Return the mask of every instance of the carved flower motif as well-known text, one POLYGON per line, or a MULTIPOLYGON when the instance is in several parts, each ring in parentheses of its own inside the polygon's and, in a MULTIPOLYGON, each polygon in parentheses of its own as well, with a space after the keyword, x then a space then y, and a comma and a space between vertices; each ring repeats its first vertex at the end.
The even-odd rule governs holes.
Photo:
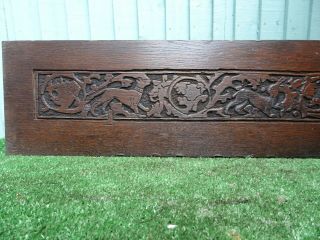
POLYGON ((188 113, 192 111, 195 112, 198 110, 198 106, 199 102, 204 102, 208 99, 208 95, 203 93, 207 90, 202 82, 195 83, 191 81, 181 81, 176 84, 174 88, 177 93, 179 94, 177 98, 178 105, 186 107, 184 113, 188 113))

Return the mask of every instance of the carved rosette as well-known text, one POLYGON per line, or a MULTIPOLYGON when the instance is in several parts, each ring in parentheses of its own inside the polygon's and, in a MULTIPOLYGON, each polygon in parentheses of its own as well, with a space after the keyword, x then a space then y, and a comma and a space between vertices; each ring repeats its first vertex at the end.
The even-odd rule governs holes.
POLYGON ((165 120, 289 120, 320 120, 320 73, 305 73, 301 74, 295 73, 274 72, 222 71, 185 72, 181 71, 168 72, 162 71, 136 72, 81 72, 39 71, 35 73, 37 85, 36 101, 37 105, 37 118, 101 119, 146 120, 150 119, 165 120))

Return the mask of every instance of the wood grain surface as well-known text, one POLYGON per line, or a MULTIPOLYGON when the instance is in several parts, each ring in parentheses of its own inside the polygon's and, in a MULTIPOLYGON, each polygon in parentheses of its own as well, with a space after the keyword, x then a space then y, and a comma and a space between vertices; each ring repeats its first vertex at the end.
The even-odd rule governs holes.
POLYGON ((3 43, 6 134, 7 154, 75 155, 196 156, 286 156, 295 157, 320 156, 320 41, 314 41, 51 41, 14 41, 3 43))

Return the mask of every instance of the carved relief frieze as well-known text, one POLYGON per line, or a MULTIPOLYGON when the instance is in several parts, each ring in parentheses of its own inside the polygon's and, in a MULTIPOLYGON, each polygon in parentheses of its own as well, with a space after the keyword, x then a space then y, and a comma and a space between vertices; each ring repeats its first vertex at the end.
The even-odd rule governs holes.
POLYGON ((320 73, 300 73, 257 71, 171 71, 111 72, 65 71, 35 71, 37 89, 36 98, 37 118, 101 119, 148 120, 264 120, 315 120, 320 119, 320 73))

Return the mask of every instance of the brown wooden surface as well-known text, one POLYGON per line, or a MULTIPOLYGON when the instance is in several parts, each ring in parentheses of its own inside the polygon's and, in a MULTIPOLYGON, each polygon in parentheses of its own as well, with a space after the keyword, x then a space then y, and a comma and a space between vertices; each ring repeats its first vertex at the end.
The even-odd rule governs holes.
POLYGON ((11 154, 82 155, 130 155, 199 156, 320 156, 320 41, 314 41, 158 41, 22 41, 20 42, 4 42, 3 48, 4 58, 4 74, 6 137, 7 152, 11 154))

